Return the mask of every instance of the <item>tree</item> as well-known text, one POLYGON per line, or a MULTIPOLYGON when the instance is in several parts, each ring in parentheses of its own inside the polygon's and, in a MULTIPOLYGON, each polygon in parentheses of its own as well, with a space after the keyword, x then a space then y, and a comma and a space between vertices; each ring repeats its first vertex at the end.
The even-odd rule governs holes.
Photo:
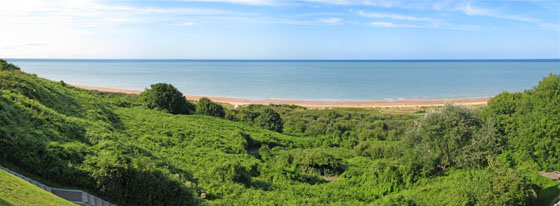
POLYGON ((219 104, 214 102, 209 99, 205 97, 201 97, 203 98, 199 99, 198 103, 196 107, 196 112, 198 113, 207 115, 212 116, 224 118, 225 114, 224 108, 219 104))
POLYGON ((159 83, 151 85, 151 89, 147 89, 139 95, 140 100, 145 103, 148 108, 152 109, 156 109, 166 111, 173 114, 190 114, 194 109, 192 104, 187 101, 183 94, 170 84, 164 83, 159 83))
POLYGON ((424 175, 428 174, 454 166, 463 167, 485 164, 487 157, 496 155, 501 149, 498 133, 494 126, 493 121, 483 122, 481 118, 468 108, 462 106, 448 105, 437 111, 434 111, 427 114, 417 122, 416 126, 405 136, 404 142, 406 146, 412 149, 412 155, 422 166, 424 175))
POLYGON ((513 94, 505 92, 493 98, 488 102, 488 106, 485 110, 485 114, 490 117, 496 119, 498 129, 507 140, 508 150, 513 156, 517 163, 530 162, 536 163, 540 169, 551 170, 560 170, 560 164, 560 129, 560 75, 551 74, 540 82, 533 89, 522 92, 513 94))
POLYGON ((257 117, 256 121, 257 125, 258 125, 263 128, 266 129, 273 131, 279 132, 281 133, 283 129, 283 123, 282 119, 278 113, 271 108, 267 108, 257 117))

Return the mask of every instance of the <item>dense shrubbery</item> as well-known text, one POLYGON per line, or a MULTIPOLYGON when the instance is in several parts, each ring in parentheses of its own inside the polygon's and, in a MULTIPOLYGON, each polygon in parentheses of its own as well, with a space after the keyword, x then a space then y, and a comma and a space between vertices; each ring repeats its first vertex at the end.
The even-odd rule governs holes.
POLYGON ((230 162, 223 165, 221 165, 213 169, 212 173, 216 175, 221 181, 229 181, 242 184, 248 188, 251 184, 251 176, 247 170, 243 166, 238 163, 234 162, 230 162))
POLYGON ((442 109, 427 113, 406 136, 403 142, 412 151, 411 158, 415 159, 423 165, 423 173, 427 175, 432 174, 439 169, 444 170, 452 166, 465 167, 479 165, 484 166, 488 156, 494 156, 500 152, 501 146, 497 131, 492 121, 483 122, 472 110, 462 106, 446 105, 442 109))
POLYGON ((197 104, 196 107, 196 112, 202 114, 223 118, 225 116, 225 112, 223 107, 220 104, 213 102, 209 99, 205 97, 199 99, 197 104))
POLYGON ((279 113, 283 123, 283 132, 290 134, 316 137, 320 136, 329 138, 321 144, 331 146, 343 146, 347 148, 351 148, 364 141, 390 140, 399 140, 406 129, 417 116, 413 114, 383 114, 375 110, 367 109, 328 109, 323 110, 311 109, 290 105, 250 105, 227 111, 226 118, 235 121, 240 121, 255 124, 263 110, 267 108, 273 109, 279 113))
POLYGON ((560 75, 551 74, 550 76, 543 79, 534 89, 525 91, 520 93, 513 93, 503 92, 490 100, 486 109, 485 114, 488 116, 496 119, 498 129, 506 138, 509 151, 507 154, 520 165, 526 162, 534 162, 539 169, 554 170, 560 170, 560 75))
POLYGON ((102 195, 122 205, 159 205, 163 206, 172 205, 192 205, 196 204, 192 191, 183 184, 175 180, 170 179, 166 175, 159 171, 154 169, 149 169, 149 166, 143 165, 133 166, 130 159, 121 155, 111 156, 105 153, 103 158, 113 158, 102 160, 96 163, 96 168, 91 175, 97 183, 97 187, 102 195))
POLYGON ((510 168, 502 162, 491 159, 490 158, 489 167, 479 174, 470 175, 463 187, 459 191, 469 199, 467 205, 507 206, 512 205, 532 205, 537 198, 537 194, 534 188, 535 186, 529 182, 528 178, 526 177, 518 171, 510 168))
POLYGON ((255 120, 256 124, 265 129, 272 130, 270 131, 282 132, 283 128, 283 124, 282 119, 278 113, 272 109, 270 108, 266 108, 255 120))
POLYGON ((301 170, 305 173, 314 173, 319 175, 330 176, 338 175, 343 172, 342 166, 341 164, 341 160, 325 152, 321 151, 313 151, 302 155, 297 156, 295 160, 301 170))
POLYGON ((480 115, 476 111, 451 105, 427 114, 385 114, 369 109, 337 109, 319 110, 283 105, 252 105, 226 111, 225 119, 210 117, 203 115, 173 115, 157 110, 146 109, 138 96, 90 92, 16 71, 0 71, 0 162, 29 173, 42 181, 86 190, 119 205, 191 205, 195 204, 230 205, 266 205, 275 204, 298 205, 519 205, 538 204, 535 199, 546 205, 560 191, 560 184, 537 175, 537 168, 556 168, 558 160, 557 138, 558 130, 558 76, 549 77, 533 90, 512 94, 504 93, 493 99, 480 115), (282 119, 283 134, 253 126, 264 120, 275 120, 282 119), (319 176, 335 176, 340 179, 328 182, 319 176), (274 110, 279 116, 272 114, 261 118, 266 109, 274 110))
POLYGON ((0 59, 0 72, 1 70, 14 71, 19 71, 20 69, 20 68, 12 64, 7 62, 7 61, 0 59))
POLYGON ((173 114, 190 114, 194 110, 194 106, 186 100, 182 93, 173 86, 169 84, 163 83, 158 83, 150 86, 152 88, 146 90, 140 94, 139 99, 146 104, 147 107, 151 109, 157 109, 166 111, 173 114))

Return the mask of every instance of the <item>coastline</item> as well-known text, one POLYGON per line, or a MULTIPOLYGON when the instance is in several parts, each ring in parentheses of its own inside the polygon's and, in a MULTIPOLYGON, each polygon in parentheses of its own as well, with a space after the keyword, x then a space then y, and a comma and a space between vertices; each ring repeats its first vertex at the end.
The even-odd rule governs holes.
MULTIPOLYGON (((281 104, 296 105, 305 107, 316 108, 339 107, 357 107, 364 108, 387 107, 412 107, 435 106, 441 106, 450 103, 462 105, 485 105, 491 97, 464 98, 444 99, 418 100, 398 100, 394 101, 374 100, 306 100, 284 99, 254 98, 228 97, 220 97, 184 94, 184 96, 189 100, 197 100, 203 97, 207 97, 213 101, 223 103, 227 103, 236 106, 255 104, 262 104, 266 105, 271 104, 281 104)), ((142 90, 125 89, 105 87, 80 85, 71 85, 75 87, 88 90, 94 90, 104 92, 110 92, 132 94, 140 94, 142 90)))

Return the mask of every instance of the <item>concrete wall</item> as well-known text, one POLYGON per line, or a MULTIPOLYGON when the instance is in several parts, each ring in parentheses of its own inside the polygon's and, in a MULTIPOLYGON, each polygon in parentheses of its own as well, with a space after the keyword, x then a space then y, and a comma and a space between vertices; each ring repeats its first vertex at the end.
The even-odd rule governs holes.
POLYGON ((0 169, 4 170, 11 174, 20 178, 48 192, 50 192, 60 197, 72 202, 83 205, 94 206, 117 206, 115 205, 103 200, 86 192, 79 190, 73 190, 57 188, 53 188, 45 185, 41 183, 26 177, 20 174, 1 166, 0 165, 0 169))

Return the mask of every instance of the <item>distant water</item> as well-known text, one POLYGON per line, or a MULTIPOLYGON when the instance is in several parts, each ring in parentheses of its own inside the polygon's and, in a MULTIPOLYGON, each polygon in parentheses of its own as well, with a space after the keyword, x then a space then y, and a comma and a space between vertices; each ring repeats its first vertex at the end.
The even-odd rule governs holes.
POLYGON ((182 60, 58 60, 12 59, 8 60, 21 67, 23 71, 56 81, 62 80, 71 84, 98 86, 141 90, 154 83, 165 82, 173 84, 184 93, 213 96, 290 99, 373 100, 425 99, 477 97, 493 96, 503 91, 521 91, 531 88, 550 73, 560 74, 560 60, 477 60, 421 61, 274 61, 182 60))

